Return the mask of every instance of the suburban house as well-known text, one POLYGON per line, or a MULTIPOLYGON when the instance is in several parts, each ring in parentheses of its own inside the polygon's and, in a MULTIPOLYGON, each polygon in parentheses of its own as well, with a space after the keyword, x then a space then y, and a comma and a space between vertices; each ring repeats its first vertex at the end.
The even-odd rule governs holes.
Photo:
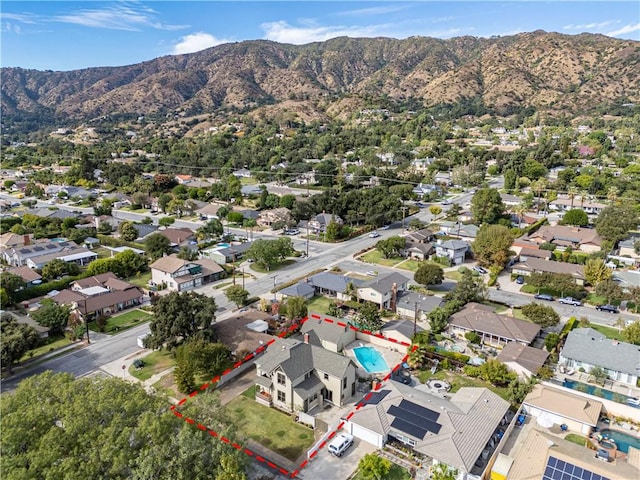
POLYGON ((592 253, 600 251, 601 245, 603 240, 594 229, 583 228, 571 226, 555 225, 556 226, 545 225, 535 232, 530 234, 526 239, 539 245, 545 243, 549 243, 561 248, 565 248, 570 247, 574 250, 578 250, 587 253, 592 253))
POLYGON ((206 218, 207 220, 216 219, 218 218, 218 210, 224 205, 220 204, 208 203, 194 212, 201 218, 206 218))
POLYGON ((245 168, 244 168, 236 170, 232 174, 238 178, 251 178, 251 171, 245 168))
POLYGON ((619 242, 618 246, 619 250, 618 255, 622 257, 629 257, 637 261, 640 259, 640 254, 637 253, 635 247, 638 242, 640 242, 640 237, 636 235, 633 235, 628 238, 619 242))
POLYGON ((412 320, 393 320, 385 323, 381 332, 386 338, 395 340, 397 342, 406 342, 407 344, 411 344, 415 333, 418 333, 424 330, 422 327, 412 320))
POLYGON ((542 259, 538 258, 529 257, 526 261, 522 261, 511 266, 511 273, 515 275, 529 276, 533 273, 543 273, 566 274, 571 275, 575 280, 577 285, 583 285, 585 281, 584 269, 581 265, 542 259))
POLYGON ((415 318, 420 321, 426 321, 428 314, 436 308, 444 304, 442 297, 431 295, 423 295, 418 292, 410 291, 398 292, 396 307, 396 313, 402 317, 411 319, 412 321, 415 318))
POLYGON ((526 413, 539 420, 542 425, 546 419, 547 424, 566 425, 569 430, 585 435, 589 435, 597 424, 603 407, 603 403, 572 394, 563 389, 541 384, 537 384, 525 399, 522 406, 526 413))
POLYGON ((503 204, 509 209, 509 207, 513 207, 518 205, 522 203, 522 198, 519 197, 511 194, 501 193, 500 196, 503 204))
POLYGON ((460 472, 477 474, 481 473, 475 465, 489 444, 494 449, 498 429, 507 422, 508 402, 486 388, 462 387, 448 399, 390 380, 380 389, 372 393, 346 422, 344 428, 348 433, 381 449, 391 438, 405 444, 416 452, 430 457, 435 461, 456 468, 460 472))
POLYGON ((223 246, 219 246, 201 251, 201 256, 213 260, 219 265, 223 265, 240 261, 251 246, 251 242, 247 242, 243 243, 236 243, 232 244, 227 247, 223 246))
POLYGON ((29 268, 36 269, 42 269, 45 265, 53 260, 58 259, 68 263, 74 263, 80 266, 85 266, 98 258, 98 254, 84 247, 73 246, 57 252, 47 253, 36 256, 32 256, 26 260, 26 264, 29 268))
POLYGON ((305 342, 325 349, 337 353, 341 353, 348 344, 356 340, 356 331, 347 324, 343 327, 336 325, 341 319, 326 315, 322 316, 309 312, 309 317, 302 325, 300 331, 305 342), (331 323, 324 320, 325 318, 330 319, 331 323))
POLYGON ((25 246, 33 243, 33 234, 16 234, 11 232, 7 232, 0 235, 0 249, 19 247, 25 246))
POLYGON ((432 194, 440 195, 443 192, 440 186, 432 184, 424 184, 420 183, 411 191, 415 194, 420 198, 428 197, 432 194))
POLYGON ((182 246, 186 246, 190 244, 190 242, 195 241, 195 235, 193 231, 187 228, 167 228, 163 230, 158 230, 157 232, 165 237, 169 240, 172 247, 177 248, 182 246))
POLYGON ((409 259, 414 259, 422 261, 427 260, 432 256, 435 252, 434 244, 429 242, 427 243, 414 243, 406 240, 405 246, 402 252, 402 256, 409 259))
POLYGON ((339 216, 323 213, 317 215, 312 219, 308 223, 308 227, 316 233, 320 232, 324 232, 327 226, 333 221, 340 225, 343 225, 343 220, 339 216))
POLYGON ((2 256, 4 260, 8 265, 17 266, 22 266, 26 265, 29 258, 36 257, 46 254, 53 253, 57 253, 69 248, 76 247, 75 243, 66 241, 62 242, 40 241, 42 242, 30 243, 26 244, 23 246, 19 246, 7 248, 2 251, 2 256))
POLYGON ((568 197, 559 197, 551 202, 549 204, 549 209, 557 211, 567 211, 573 209, 583 209, 587 214, 598 215, 607 205, 600 203, 586 200, 579 196, 577 196, 572 200, 568 197))
POLYGON ((289 412, 300 411, 305 413, 317 407, 322 408, 325 403, 341 406, 356 393, 356 366, 351 359, 318 346, 291 338, 283 338, 276 341, 263 355, 256 358, 256 382, 257 388, 256 401, 289 412))
POLYGON ((521 249, 519 255, 519 261, 524 262, 531 258, 535 258, 549 260, 552 258, 552 252, 548 250, 544 250, 536 248, 525 247, 521 249))
POLYGON ((397 299, 399 292, 405 292, 408 288, 408 283, 410 279, 399 273, 395 272, 387 274, 383 274, 373 279, 366 281, 357 287, 357 295, 360 300, 371 302, 377 304, 380 309, 388 309, 394 311, 396 310, 397 299))
MULTIPOLYGON (((473 242, 477 236, 480 228, 474 224, 469 223, 469 224, 459 223, 451 229, 446 233, 450 236, 456 237, 461 240, 469 242, 473 242)), ((469 214, 469 218, 473 218, 471 214, 469 214)))
POLYGON ((540 332, 540 327, 534 323, 503 315, 496 314, 491 306, 471 302, 450 317, 448 329, 450 334, 457 335, 463 337, 465 333, 472 331, 480 335, 482 343, 497 347, 501 347, 510 342, 515 342, 525 345, 530 345, 540 332))
POLYGON ((257 224, 260 226, 271 227, 275 223, 280 222, 286 225, 290 224, 293 220, 290 210, 288 208, 280 207, 274 209, 261 211, 257 220, 257 224))
POLYGON ((496 359, 505 364, 511 370, 517 374, 521 379, 532 378, 545 363, 550 354, 544 350, 527 346, 517 342, 508 342, 499 353, 496 359))
POLYGON ((307 278, 307 283, 313 286, 317 295, 324 295, 334 297, 340 300, 347 301, 352 300, 352 295, 356 295, 357 287, 363 283, 362 280, 330 272, 321 272, 307 278))
POLYGON ((406 242, 415 243, 421 243, 425 244, 433 241, 434 237, 434 233, 430 230, 425 228, 426 229, 422 229, 415 231, 411 232, 405 236, 406 242))
POLYGON ((151 264, 152 280, 153 284, 159 286, 165 284, 169 290, 181 292, 202 286, 222 278, 224 271, 215 261, 208 259, 202 259, 191 261, 181 259, 174 255, 170 255, 160 258, 151 264))
POLYGON ((279 292, 282 296, 289 297, 299 296, 309 300, 315 296, 315 288, 311 284, 307 282, 302 281, 295 284, 282 289, 279 292))
POLYGON ((438 240, 436 246, 436 256, 441 257, 448 257, 451 261, 452 265, 459 265, 464 262, 466 253, 469 249, 469 244, 463 241, 457 240, 445 240, 447 241, 438 240))
POLYGON ((569 368, 577 369, 582 368, 587 372, 596 366, 604 369, 609 379, 635 387, 640 375, 639 365, 640 357, 639 347, 632 344, 609 339, 599 332, 590 328, 580 328, 569 332, 559 357, 559 364, 563 364, 569 368))
POLYGON ((15 267, 7 269, 6 272, 19 276, 25 283, 27 287, 35 285, 42 283, 42 279, 41 275, 34 270, 25 265, 20 267, 15 267))
POLYGON ((138 233, 137 239, 143 239, 149 235, 158 232, 159 227, 157 225, 149 224, 134 223, 133 226, 138 233))
POLYGON ((92 317, 97 316, 114 314, 122 310, 142 304, 143 300, 143 291, 138 287, 116 278, 115 279, 107 278, 99 285, 94 285, 80 288, 77 286, 72 289, 66 289, 51 297, 52 300, 61 305, 69 305, 73 310, 77 310, 83 316, 87 315, 92 317))

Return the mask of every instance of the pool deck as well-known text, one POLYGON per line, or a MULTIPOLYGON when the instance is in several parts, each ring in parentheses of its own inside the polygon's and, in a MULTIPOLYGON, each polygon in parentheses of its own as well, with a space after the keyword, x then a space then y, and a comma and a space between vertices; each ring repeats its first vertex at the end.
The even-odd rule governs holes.
POLYGON ((363 378, 374 376, 384 377, 388 373, 397 365, 399 364, 404 356, 402 352, 394 351, 389 348, 359 340, 352 342, 345 347, 343 351, 345 355, 354 360, 354 362, 357 366, 357 376, 363 378), (389 369, 383 372, 367 372, 360 364, 355 356, 354 349, 363 346, 365 346, 374 348, 381 353, 385 361, 389 367, 389 369))

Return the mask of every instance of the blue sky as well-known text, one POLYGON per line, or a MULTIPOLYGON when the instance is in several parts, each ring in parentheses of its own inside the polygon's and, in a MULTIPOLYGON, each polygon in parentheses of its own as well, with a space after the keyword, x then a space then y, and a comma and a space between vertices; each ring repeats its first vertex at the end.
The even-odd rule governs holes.
POLYGON ((341 36, 406 38, 410 36, 426 36, 445 38, 466 35, 481 37, 512 34, 540 29, 568 34, 585 32, 600 33, 619 38, 640 40, 640 8, 637 1, 614 2, 610 1, 420 1, 280 1, 137 1, 115 2, 91 1, 3 1, 0 8, 1 44, 0 65, 37 69, 68 70, 90 67, 127 65, 167 55, 189 53, 223 43, 257 39, 267 39, 284 43, 303 44, 341 36))

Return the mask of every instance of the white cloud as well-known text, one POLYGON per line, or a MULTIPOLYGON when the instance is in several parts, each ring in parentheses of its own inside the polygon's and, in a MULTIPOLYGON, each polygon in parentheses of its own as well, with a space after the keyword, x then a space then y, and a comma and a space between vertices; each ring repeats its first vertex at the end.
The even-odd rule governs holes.
POLYGON ((28 14, 0 13, 0 19, 5 20, 11 20, 23 23, 29 24, 33 24, 37 23, 37 18, 35 15, 27 13, 28 14))
POLYGON ((561 27, 566 30, 582 30, 580 31, 599 29, 615 24, 620 23, 620 20, 607 20, 609 21, 598 22, 594 22, 586 24, 571 24, 561 27))
POLYGON ((174 30, 188 28, 184 25, 173 25, 165 24, 158 20, 157 14, 153 9, 136 4, 122 4, 112 7, 77 10, 68 14, 58 15, 51 18, 52 21, 81 25, 87 27, 134 31, 138 31, 144 28, 150 28, 164 30, 174 30))
POLYGON ((352 16, 375 15, 384 15, 401 11, 407 8, 406 6, 379 6, 377 7, 373 7, 337 12, 337 15, 342 16, 352 16))
POLYGON ((177 44, 173 46, 172 53, 177 55, 191 53, 199 51, 224 43, 228 43, 230 40, 219 39, 210 34, 203 32, 199 32, 183 36, 177 44))
POLYGON ((355 37, 372 37, 382 35, 379 26, 327 26, 311 25, 299 27, 292 26, 285 21, 263 23, 261 26, 265 32, 265 38, 281 43, 302 44, 325 41, 329 39, 342 36, 355 37))
POLYGON ((637 24, 626 25, 622 27, 617 30, 610 32, 605 35, 609 36, 614 37, 634 32, 640 30, 640 23, 635 23, 637 24))
POLYGON ((10 22, 2 22, 0 25, 0 31, 6 33, 10 33, 21 34, 22 32, 20 25, 14 24, 10 22))

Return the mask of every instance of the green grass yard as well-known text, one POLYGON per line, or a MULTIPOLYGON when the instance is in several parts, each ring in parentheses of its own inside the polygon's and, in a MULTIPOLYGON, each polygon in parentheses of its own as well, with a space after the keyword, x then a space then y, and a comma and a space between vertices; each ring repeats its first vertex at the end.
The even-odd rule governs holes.
POLYGON ((308 311, 313 311, 325 314, 328 314, 329 304, 336 301, 336 299, 334 299, 322 296, 315 296, 308 302, 307 307, 308 311))
MULTIPOLYGON (((405 469, 396 464, 393 464, 388 474, 384 476, 384 480, 410 480, 412 477, 410 473, 405 469)), ((358 471, 354 477, 351 478, 354 480, 366 480, 370 477, 365 477, 358 471)))
POLYGON ((401 263, 397 264, 397 267, 401 269, 407 270, 412 272, 416 272, 419 267, 423 262, 418 260, 409 259, 409 260, 402 261, 401 263))
POLYGON ((127 279, 128 282, 141 288, 149 288, 148 282, 150 281, 152 276, 151 271, 147 271, 149 272, 140 273, 134 276, 127 279))
POLYGON ((150 378, 154 375, 163 371, 169 368, 175 364, 175 360, 169 352, 161 350, 159 351, 155 351, 142 358, 145 366, 140 369, 136 369, 132 364, 129 368, 129 373, 140 381, 144 381, 150 378))
POLYGON ((23 356, 20 360, 20 362, 28 360, 32 360, 42 355, 52 352, 57 349, 68 345, 73 342, 64 336, 62 335, 58 336, 49 337, 45 339, 45 343, 27 352, 23 356))
MULTIPOLYGON (((122 314, 117 315, 109 318, 107 321, 104 332, 108 334, 115 334, 136 326, 151 319, 151 314, 139 309, 134 309, 122 314)), ((93 331, 99 331, 95 321, 89 323, 89 328, 93 331)))
POLYGON ((360 257, 361 260, 369 263, 391 267, 396 265, 404 260, 404 259, 400 257, 396 257, 389 259, 384 258, 381 252, 377 250, 373 250, 365 254, 360 257))
POLYGON ((257 403, 253 398, 253 391, 254 387, 250 387, 251 399, 244 394, 237 397, 224 407, 224 413, 242 435, 250 438, 265 447, 277 453, 294 462, 311 446, 314 440, 314 435, 311 429, 295 422, 293 417, 274 408, 270 408, 257 403))
POLYGON ((419 380, 423 383, 432 378, 441 380, 445 380, 450 383, 451 387, 450 393, 454 393, 463 387, 482 387, 487 388, 495 393, 505 400, 509 401, 509 396, 506 388, 496 387, 480 379, 469 377, 449 371, 439 370, 432 376, 430 370, 423 370, 418 375, 419 380))
POLYGON ((589 327, 601 333, 607 337, 607 338, 624 342, 626 341, 623 336, 618 330, 617 328, 610 327, 598 324, 591 323, 589 327))

